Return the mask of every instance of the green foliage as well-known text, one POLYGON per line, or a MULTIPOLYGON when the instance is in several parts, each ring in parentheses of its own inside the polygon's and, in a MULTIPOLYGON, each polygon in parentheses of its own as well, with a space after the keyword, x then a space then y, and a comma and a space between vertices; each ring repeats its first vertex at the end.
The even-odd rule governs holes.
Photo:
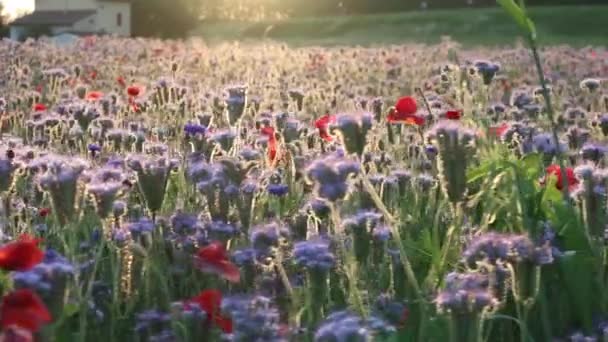
POLYGON ((175 38, 185 37, 199 22, 201 3, 195 0, 176 0, 172 1, 158 0, 132 0, 132 26, 133 35, 146 37, 175 38))
MULTIPOLYGON (((278 21, 268 20, 257 22, 206 22, 193 32, 212 42, 219 42, 227 40, 254 41, 269 39, 281 41, 298 46, 321 45, 325 46, 338 45, 368 45, 395 44, 409 42, 437 43, 446 35, 467 46, 476 46, 480 45, 497 46, 514 43, 524 33, 500 7, 485 9, 449 10, 440 10, 425 12, 412 12, 357 16, 329 16, 325 17, 293 18, 278 21)), ((578 6, 576 7, 557 7, 527 8, 528 14, 534 18, 538 35, 542 36, 542 44, 569 44, 582 47, 591 44, 605 44, 605 38, 608 34, 608 27, 605 23, 605 19, 608 14, 608 7, 578 6)))
POLYGON ((527 16, 524 9, 517 5, 514 0, 497 0, 497 1, 513 19, 517 23, 520 28, 526 32, 526 34, 534 38, 536 37, 536 29, 534 24, 527 16))

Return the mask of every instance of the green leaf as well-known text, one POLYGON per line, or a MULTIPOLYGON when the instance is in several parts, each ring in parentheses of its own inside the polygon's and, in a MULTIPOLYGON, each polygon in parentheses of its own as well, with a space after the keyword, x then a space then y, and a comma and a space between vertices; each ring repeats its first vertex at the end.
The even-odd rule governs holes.
POLYGON ((578 253, 565 258, 560 258, 558 261, 560 272, 561 283, 566 287, 566 295, 569 299, 570 305, 576 317, 582 321, 584 327, 591 327, 592 323, 592 314, 597 307, 597 298, 594 292, 594 281, 593 276, 595 272, 593 265, 593 257, 588 255, 578 253))
POLYGON ((520 28, 530 35, 534 40, 536 37, 536 29, 534 24, 527 16, 523 9, 515 3, 514 0, 497 0, 497 3, 501 5, 506 12, 510 15, 520 28))
POLYGON ((523 158, 521 162, 526 174, 527 178, 531 179, 535 179, 539 177, 542 169, 542 164, 541 155, 538 153, 532 153, 527 155, 523 158))
POLYGON ((63 316, 67 318, 68 317, 70 317, 76 314, 80 310, 80 306, 75 303, 68 303, 64 306, 63 311, 63 316))

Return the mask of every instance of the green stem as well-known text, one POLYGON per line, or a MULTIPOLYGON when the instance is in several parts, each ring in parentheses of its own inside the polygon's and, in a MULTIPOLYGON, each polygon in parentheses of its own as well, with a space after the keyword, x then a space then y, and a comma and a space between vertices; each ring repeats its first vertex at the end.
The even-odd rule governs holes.
POLYGON ((568 203, 569 194, 567 173, 564 167, 564 163, 563 154, 560 150, 559 145, 559 138, 557 130, 557 126, 554 119, 554 111, 546 80, 544 76, 544 72, 542 66, 542 64, 535 37, 530 35, 528 38, 530 46, 533 56, 538 76, 542 89, 542 93, 546 106, 547 113, 549 117, 554 142, 557 144, 556 156, 559 164, 562 182, 562 189, 564 200, 568 203))

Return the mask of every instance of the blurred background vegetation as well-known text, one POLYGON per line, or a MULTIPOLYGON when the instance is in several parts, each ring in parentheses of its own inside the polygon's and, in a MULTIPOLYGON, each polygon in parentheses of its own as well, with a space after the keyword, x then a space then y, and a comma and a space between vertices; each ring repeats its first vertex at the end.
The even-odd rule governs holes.
MULTIPOLYGON (((500 44, 513 42, 513 38, 518 32, 504 13, 497 8, 494 0, 257 0, 133 0, 133 26, 135 35, 168 38, 184 37, 192 33, 209 41, 274 39, 293 44, 317 44, 321 45, 358 44, 362 45, 396 43, 405 41, 434 42, 447 34, 464 44, 500 44)), ((550 44, 565 43, 576 45, 608 43, 608 5, 608 0, 526 0, 543 38, 541 42, 550 44)))

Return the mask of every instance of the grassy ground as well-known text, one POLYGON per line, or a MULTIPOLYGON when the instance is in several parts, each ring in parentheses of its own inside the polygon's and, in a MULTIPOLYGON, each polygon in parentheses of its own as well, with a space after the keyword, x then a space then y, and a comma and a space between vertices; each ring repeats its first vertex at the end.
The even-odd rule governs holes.
MULTIPOLYGON (((518 34, 518 30, 510 19, 498 8, 485 9, 437 10, 437 11, 358 16, 303 18, 280 21, 271 21, 255 23, 231 22, 205 23, 193 33, 213 42, 230 40, 249 41, 257 41, 263 39, 270 39, 287 42, 292 45, 373 45, 409 42, 438 42, 442 36, 448 35, 466 45, 497 45, 513 43, 518 34)), ((538 29, 541 43, 546 44, 571 44, 576 46, 593 45, 608 45, 608 26, 605 21, 608 16, 608 6, 572 6, 568 7, 546 7, 529 9, 538 29)))

